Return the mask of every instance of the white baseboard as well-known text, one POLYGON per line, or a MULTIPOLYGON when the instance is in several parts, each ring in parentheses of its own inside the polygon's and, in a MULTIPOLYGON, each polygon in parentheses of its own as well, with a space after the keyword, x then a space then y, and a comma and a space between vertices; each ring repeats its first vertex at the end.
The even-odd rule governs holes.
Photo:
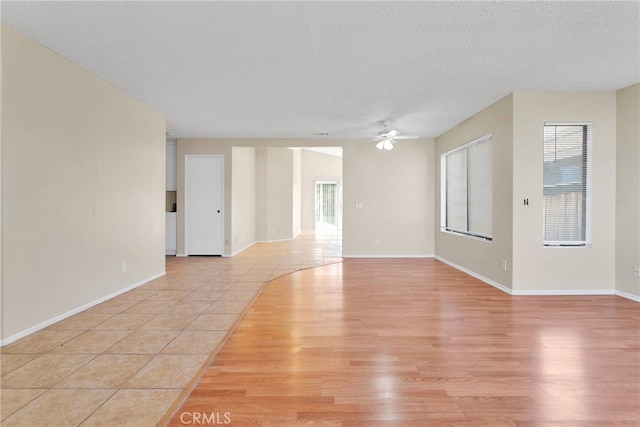
POLYGON ((189 255, 184 254, 180 254, 178 253, 177 252, 176 257, 186 257, 189 255))
POLYGON ((438 260, 472 276, 504 292, 509 294, 513 294, 512 289, 495 281, 477 273, 473 271, 463 267, 451 261, 436 255, 435 258, 438 260))
POLYGON ((379 254, 371 255, 373 254, 346 254, 342 253, 342 258, 357 259, 359 258, 364 259, 403 259, 401 258, 410 259, 419 259, 434 258, 433 254, 379 254))
POLYGON ((166 271, 162 271, 162 272, 128 286, 124 288, 88 303, 60 315, 54 317, 1 340, 0 341, 0 347, 4 346, 20 339, 62 320, 115 297, 138 287, 142 285, 165 275, 166 275, 166 271))
POLYGON ((615 293, 615 295, 628 299, 629 299, 636 302, 640 302, 640 295, 637 295, 622 291, 616 290, 615 293))
POLYGON ((514 290, 496 282, 477 273, 456 264, 439 256, 435 256, 435 258, 486 283, 514 296, 575 296, 598 295, 615 295, 635 301, 640 303, 640 296, 624 292, 611 289, 556 289, 534 290, 518 289, 514 290))
POLYGON ((577 296, 600 295, 614 295, 616 291, 605 289, 554 289, 532 290, 523 289, 525 290, 514 290, 510 293, 515 296, 577 296))
POLYGON ((259 240, 254 243, 272 243, 279 242, 290 241, 295 240, 292 238, 285 238, 285 239, 267 240, 259 240))
POLYGON ((176 255, 176 251, 174 250, 168 250, 170 251, 165 251, 165 255, 174 256, 176 255))

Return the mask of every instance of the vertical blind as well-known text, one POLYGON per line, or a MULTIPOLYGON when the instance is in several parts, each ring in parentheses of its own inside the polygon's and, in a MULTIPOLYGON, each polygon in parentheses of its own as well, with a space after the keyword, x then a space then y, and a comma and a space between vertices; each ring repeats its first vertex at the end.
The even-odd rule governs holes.
POLYGON ((492 143, 492 133, 469 142, 455 149, 443 154, 443 182, 445 183, 442 202, 445 209, 442 228, 447 231, 456 232, 479 237, 489 240, 492 238, 492 185, 493 175, 492 160, 493 156, 492 143))
POLYGON ((544 159, 543 188, 544 244, 550 246, 583 246, 590 243, 590 208, 591 204, 589 186, 590 179, 589 172, 589 147, 591 139, 591 124, 544 124, 544 159))

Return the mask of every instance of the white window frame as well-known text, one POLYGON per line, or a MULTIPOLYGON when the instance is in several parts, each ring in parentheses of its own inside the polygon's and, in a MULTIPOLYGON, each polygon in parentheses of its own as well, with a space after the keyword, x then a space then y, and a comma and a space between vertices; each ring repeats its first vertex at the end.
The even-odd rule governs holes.
MULTIPOLYGON (((488 242, 492 242, 493 238, 493 224, 492 225, 490 234, 481 233, 455 229, 448 226, 447 221, 447 161, 448 156, 463 150, 467 150, 472 146, 487 142, 491 144, 493 150, 493 132, 487 134, 472 140, 442 154, 441 157, 441 213, 440 217, 441 223, 441 232, 449 233, 477 239, 488 242)), ((493 211, 492 209, 491 217, 493 223, 493 211)), ((491 198, 493 199, 493 189, 492 187, 491 198)), ((493 177, 493 162, 491 168, 493 177)), ((490 203, 493 208, 493 200, 490 203)))
MULTIPOLYGON (((544 215, 544 211, 542 212, 543 218, 543 228, 542 232, 543 246, 550 248, 571 248, 590 247, 592 243, 592 175, 593 128, 593 123, 586 121, 582 122, 545 122, 543 128, 543 136, 544 134, 544 127, 549 126, 587 126, 586 157, 586 188, 584 194, 586 199, 585 204, 585 239, 578 241, 557 241, 545 240, 544 215)), ((543 184, 543 194, 544 192, 544 182, 543 184)), ((543 171, 543 180, 544 178, 544 169, 543 171)))

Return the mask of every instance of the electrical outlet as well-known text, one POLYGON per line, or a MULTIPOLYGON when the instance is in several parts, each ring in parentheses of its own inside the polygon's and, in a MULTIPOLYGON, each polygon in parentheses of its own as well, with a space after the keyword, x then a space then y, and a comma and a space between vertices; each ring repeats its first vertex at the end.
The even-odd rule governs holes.
POLYGON ((379 246, 380 243, 378 239, 375 239, 374 242, 375 245, 378 246, 379 246))
POLYGON ((506 272, 508 268, 507 260, 503 259, 501 261, 501 269, 506 272))
POLYGON ((127 271, 127 264, 126 262, 122 262, 121 265, 121 269, 122 273, 126 273, 127 271))
POLYGON ((634 276, 640 278, 640 266, 634 266, 634 276))

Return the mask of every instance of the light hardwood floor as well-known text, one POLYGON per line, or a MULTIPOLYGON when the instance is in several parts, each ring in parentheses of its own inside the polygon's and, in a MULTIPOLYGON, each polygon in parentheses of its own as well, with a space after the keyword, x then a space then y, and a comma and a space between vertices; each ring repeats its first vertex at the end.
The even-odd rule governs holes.
POLYGON ((329 235, 304 234, 294 241, 256 245, 234 258, 168 258, 166 276, 0 349, 1 380, 0 417, 2 426, 80 425, 85 426, 139 426, 219 423, 225 425, 456 426, 637 426, 640 395, 640 305, 618 297, 512 297, 434 260, 340 260, 340 242, 329 235), (296 270, 330 264, 290 274, 296 270))
POLYGON ((320 425, 325 426, 558 426, 567 427, 640 426, 640 304, 616 296, 542 297, 529 296, 513 297, 433 259, 395 260, 346 260, 342 263, 297 272, 269 282, 231 335, 184 404, 174 413, 170 426, 193 425, 206 421, 229 425, 274 426, 320 425))

